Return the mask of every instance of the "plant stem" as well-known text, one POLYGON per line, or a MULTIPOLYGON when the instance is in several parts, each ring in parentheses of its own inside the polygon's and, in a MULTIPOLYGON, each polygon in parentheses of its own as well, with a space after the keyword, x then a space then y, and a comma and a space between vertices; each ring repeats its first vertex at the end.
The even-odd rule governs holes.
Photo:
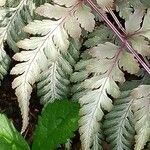
POLYGON ((150 66, 148 62, 148 65, 144 62, 138 54, 129 43, 127 40, 127 39, 126 35, 122 35, 110 21, 107 17, 104 12, 99 9, 92 1, 93 0, 86 0, 86 1, 93 10, 98 13, 98 14, 106 23, 118 37, 121 41, 128 49, 134 56, 137 60, 150 75, 150 70, 149 66, 150 66))
POLYGON ((107 10, 108 10, 116 23, 121 31, 125 34, 126 33, 124 28, 121 24, 116 16, 112 10, 113 9, 108 8, 107 10))

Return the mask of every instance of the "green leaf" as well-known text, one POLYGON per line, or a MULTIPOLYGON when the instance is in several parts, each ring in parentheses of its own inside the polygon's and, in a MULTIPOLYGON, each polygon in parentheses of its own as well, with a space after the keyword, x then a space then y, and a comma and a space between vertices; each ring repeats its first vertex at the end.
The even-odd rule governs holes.
POLYGON ((0 142, 1 150, 11 150, 12 148, 10 144, 11 143, 9 143, 4 139, 0 139, 0 142))
POLYGON ((78 127, 78 121, 79 117, 78 114, 79 110, 79 106, 78 104, 74 102, 70 102, 66 100, 62 100, 64 101, 57 101, 53 103, 48 103, 47 105, 42 112, 41 116, 39 118, 37 127, 35 133, 32 148, 32 150, 52 150, 59 146, 59 144, 61 144, 66 143, 69 138, 73 137, 74 133, 73 133, 78 127))
POLYGON ((29 146, 28 145, 21 135, 15 128, 11 122, 7 119, 5 115, 1 114, 0 115, 0 150, 29 150, 29 146))

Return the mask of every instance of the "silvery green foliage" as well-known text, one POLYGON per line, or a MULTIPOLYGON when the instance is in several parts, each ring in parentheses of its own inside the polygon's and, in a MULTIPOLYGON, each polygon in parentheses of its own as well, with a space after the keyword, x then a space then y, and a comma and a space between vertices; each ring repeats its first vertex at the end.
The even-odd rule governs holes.
MULTIPOLYGON (((104 115, 104 110, 109 112, 113 108, 112 103, 112 98, 118 99, 120 94, 119 86, 115 83, 117 82, 121 84, 125 82, 124 74, 122 71, 126 71, 131 74, 137 74, 140 69, 138 64, 134 57, 129 53, 117 42, 113 40, 111 42, 116 43, 114 44, 107 42, 103 41, 103 35, 102 33, 99 35, 99 30, 95 31, 95 36, 102 38, 99 43, 93 37, 88 39, 85 43, 88 48, 91 42, 94 47, 91 48, 83 54, 83 58, 75 67, 76 71, 73 75, 71 79, 73 82, 77 83, 72 90, 74 93, 74 97, 79 99, 82 108, 81 108, 80 112, 81 118, 79 122, 80 130, 79 128, 83 149, 90 149, 91 145, 95 140, 94 135, 99 133, 101 127, 99 123, 102 119, 104 115)), ((144 14, 144 9, 136 6, 134 12, 131 13, 126 20, 125 25, 125 31, 129 36, 130 42, 131 40, 132 45, 137 52, 144 56, 150 56, 150 47, 146 38, 149 38, 149 30, 150 26, 148 25, 149 15, 149 10, 144 14), (144 19, 142 23, 143 14, 144 15, 144 19), (137 23, 133 24, 133 21, 137 23), (138 37, 136 33, 140 35, 138 37)), ((128 147, 131 147, 132 143, 126 147, 126 146, 120 143, 115 148, 113 144, 114 149, 125 149, 128 147)), ((133 136, 133 132, 132 132, 127 136, 133 136)), ((126 138, 126 143, 130 142, 126 138)), ((125 111, 125 107, 121 112, 125 111)), ((118 135, 117 134, 114 130, 114 134, 118 135)), ((136 150, 140 147, 135 147, 136 150)), ((126 99, 130 102, 129 98, 126 99)), ((129 121, 126 122, 128 125, 129 121)), ((107 35, 107 36, 109 40, 109 36, 107 35)), ((122 137, 124 135, 119 135, 122 137)), ((118 128, 115 130, 118 131, 118 128)), ((121 142, 121 138, 119 139, 121 142)))
POLYGON ((0 56, 0 65, 1 63, 0 70, 0 80, 2 80, 5 75, 6 75, 9 68, 10 60, 9 56, 6 54, 4 45, 6 41, 7 43, 14 52, 20 51, 18 50, 20 49, 16 46, 16 42, 22 38, 23 38, 27 35, 23 32, 22 33, 22 28, 31 20, 31 16, 29 12, 33 10, 31 9, 32 1, 24 0, 20 1, 8 0, 1 0, 0 3, 0 43, 0 51, 1 49, 0 56), (29 10, 30 7, 30 11, 29 10))
MULTIPOLYGON (((24 131, 28 124, 29 100, 31 95, 32 89, 34 83, 39 81, 40 73, 43 72, 45 76, 50 75, 52 78, 44 82, 48 83, 49 81, 51 87, 53 88, 51 93, 49 97, 53 99, 58 95, 62 95, 61 91, 57 91, 61 89, 56 87, 67 83, 69 82, 61 77, 64 77, 64 72, 69 71, 65 74, 71 74, 71 65, 63 58, 69 47, 70 43, 70 37, 76 40, 79 40, 83 28, 88 31, 92 31, 95 25, 94 16, 91 12, 91 9, 83 3, 78 3, 78 0, 66 1, 59 1, 55 0, 55 5, 48 3, 46 3, 37 8, 35 12, 45 18, 42 20, 35 20, 31 22, 26 26, 25 25, 24 31, 31 34, 36 36, 26 39, 22 40, 17 43, 18 48, 25 49, 19 53, 15 54, 13 58, 17 61, 22 62, 18 64, 11 70, 11 74, 20 75, 13 80, 12 86, 16 91, 16 95, 17 95, 22 114, 23 120, 23 126, 22 131, 24 131), (88 14, 89 20, 84 19, 88 14), (62 67, 60 67, 60 62, 62 67)), ((43 101, 47 101, 47 99, 43 101)))
POLYGON ((134 113, 135 121, 135 128, 136 132, 135 139, 136 144, 135 145, 135 150, 142 149, 143 149, 147 142, 149 141, 150 137, 150 102, 150 85, 141 85, 139 86, 133 90, 131 94, 131 98, 133 99, 133 103, 132 108, 134 113))
POLYGON ((120 68, 122 68, 128 72, 132 74, 136 74, 139 70, 139 66, 137 62, 131 54, 121 49, 116 45, 109 42, 107 42, 94 47, 87 51, 91 57, 90 59, 80 61, 76 66, 76 71, 73 75, 71 79, 72 81, 77 83, 77 86, 73 87, 73 91, 76 91, 73 97, 78 97, 82 108, 81 108, 80 112, 81 118, 78 124, 82 127, 79 129, 81 136, 81 140, 83 143, 85 149, 89 149, 92 144, 95 140, 94 135, 99 133, 100 127, 99 121, 100 122, 104 115, 104 110, 110 112, 113 106, 112 104, 112 100, 109 95, 114 98, 118 98, 120 96, 120 92, 119 87, 115 82, 124 83, 125 81, 124 74, 120 68), (132 67, 127 63, 128 62, 132 63, 132 67), (81 86, 78 86, 79 82, 81 86))
POLYGON ((11 49, 12 48, 14 52, 18 52, 19 50, 17 46, 16 47, 16 42, 26 37, 26 35, 22 30, 22 29, 27 23, 31 21, 31 17, 30 12, 34 11, 32 10, 34 3, 33 5, 32 0, 25 0, 15 1, 11 0, 13 1, 6 1, 6 3, 3 7, 2 6, 0 10, 1 12, 1 17, 0 15, 1 21, 1 26, 0 30, 1 36, 1 43, 4 43, 6 40, 11 49), (8 3, 9 5, 6 4, 8 3))
POLYGON ((56 99, 61 99, 70 95, 70 77, 73 72, 73 67, 78 59, 79 57, 79 53, 80 45, 79 41, 71 40, 70 41, 70 45, 68 49, 68 52, 64 54, 55 62, 49 61, 49 65, 47 69, 42 72, 40 76, 40 79, 37 86, 38 90, 38 96, 42 97, 41 98, 41 103, 53 102, 56 99))
MULTIPOLYGON (((98 22, 98 18, 90 7, 89 1, 75 0, 0 0, 0 47, 1 51, 0 56, 0 79, 2 80, 9 67, 10 59, 5 51, 4 45, 6 42, 15 54, 12 58, 18 62, 12 69, 10 73, 16 76, 12 83, 12 87, 15 91, 21 111, 23 120, 22 132, 25 131, 29 122, 29 102, 34 84, 37 84, 37 93, 42 103, 52 102, 56 99, 61 99, 68 97, 79 101, 81 107, 80 112, 79 130, 81 139, 82 150, 87 150, 91 149, 96 150, 102 149, 103 132, 103 121, 106 112, 107 113, 105 127, 107 136, 112 134, 111 138, 107 138, 111 144, 113 149, 123 150, 129 149, 133 144, 128 141, 127 137, 133 137, 134 135, 131 128, 135 128, 137 134, 135 137, 135 150, 141 150, 148 140, 150 136, 149 120, 149 115, 145 112, 149 112, 148 101, 149 103, 149 86, 144 84, 131 90, 128 96, 124 97, 119 97, 123 94, 120 87, 126 83, 126 74, 137 75, 142 71, 141 67, 134 56, 126 49, 126 43, 122 44, 117 37, 106 25, 101 18, 98 22), (114 120, 120 120, 121 124, 116 124, 114 130, 109 130, 109 121, 113 126, 114 120), (119 114, 125 115, 125 120, 119 114), (131 122, 135 122, 135 127, 131 122), (109 117, 113 114, 113 118, 109 117), (116 136, 119 140, 115 140, 116 136), (114 100, 119 101, 114 103, 114 100)), ((106 12, 112 15, 116 29, 129 44, 135 51, 137 55, 143 57, 144 61, 150 56, 150 9, 144 5, 141 0, 129 0, 127 4, 122 0, 94 0, 104 18, 107 17, 106 12), (117 18, 114 17, 113 10, 119 11, 120 18, 122 17, 124 25, 119 24, 117 18)))
POLYGON ((122 92, 122 94, 119 99, 116 100, 114 104, 114 106, 110 113, 108 113, 105 117, 104 127, 107 141, 110 143, 111 143, 111 149, 114 150, 128 150, 132 149, 134 138, 135 131, 134 130, 134 116, 132 110, 133 99, 130 97, 129 96, 129 95, 131 91, 124 91, 126 92, 122 92))

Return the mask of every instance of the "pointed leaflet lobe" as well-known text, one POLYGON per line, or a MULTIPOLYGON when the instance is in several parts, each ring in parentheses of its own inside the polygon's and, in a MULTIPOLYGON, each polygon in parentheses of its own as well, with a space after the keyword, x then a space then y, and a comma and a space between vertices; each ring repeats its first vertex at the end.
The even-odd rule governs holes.
POLYGON ((69 28, 70 31, 68 32, 76 32, 80 33, 78 36, 79 37, 81 33, 81 32, 79 28, 79 23, 81 26, 81 27, 88 31, 92 31, 93 30, 95 25, 94 16, 91 12, 91 9, 82 3, 80 4, 77 0, 75 1, 76 6, 74 9, 74 5, 70 5, 72 6, 66 8, 56 5, 56 10, 54 6, 54 5, 45 3, 47 4, 40 6, 42 7, 37 8, 36 13, 37 13, 45 17, 58 19, 62 19, 64 23, 64 24, 68 24, 66 29, 66 31, 69 26, 68 22, 74 22, 71 24, 75 23, 74 28, 69 28), (53 13, 47 13, 49 12, 55 12, 53 13), (59 12, 62 11, 61 13, 59 12), (69 11, 69 15, 68 13, 69 11))

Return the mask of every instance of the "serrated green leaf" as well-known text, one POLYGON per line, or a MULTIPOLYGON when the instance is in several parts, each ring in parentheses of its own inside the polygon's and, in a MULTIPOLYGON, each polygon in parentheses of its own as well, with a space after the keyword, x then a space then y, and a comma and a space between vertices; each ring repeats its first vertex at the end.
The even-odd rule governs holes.
POLYGON ((1 114, 0 115, 0 150, 29 150, 29 146, 28 145, 21 135, 15 128, 11 122, 7 119, 5 115, 1 114))
POLYGON ((79 106, 77 103, 66 101, 68 100, 65 100, 61 101, 57 101, 53 103, 48 103, 46 107, 44 109, 40 117, 39 118, 38 124, 35 133, 34 140, 32 148, 32 150, 52 150, 58 146, 60 144, 66 143, 69 138, 73 137, 74 134, 73 133, 78 127, 78 121, 79 117, 78 114, 79 110, 79 106))

